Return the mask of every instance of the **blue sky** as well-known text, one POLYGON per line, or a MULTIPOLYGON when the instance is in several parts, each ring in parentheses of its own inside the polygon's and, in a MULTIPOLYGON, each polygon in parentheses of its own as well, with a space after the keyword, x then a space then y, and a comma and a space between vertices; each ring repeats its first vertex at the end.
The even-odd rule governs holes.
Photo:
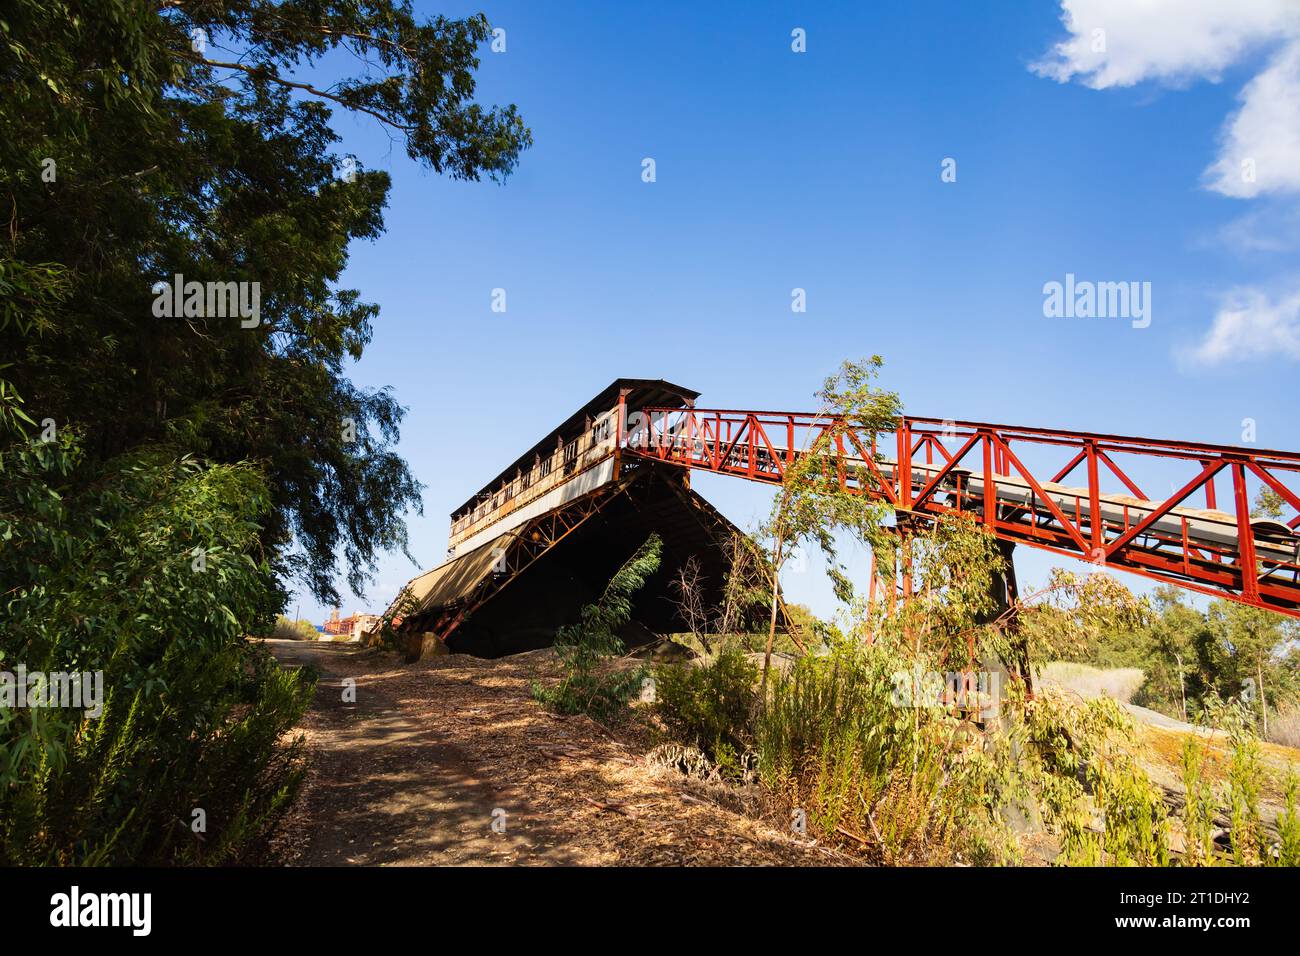
MULTIPOLYGON (((808 409, 820 380, 846 358, 882 354, 884 378, 912 414, 1239 444, 1243 417, 1255 418, 1261 447, 1300 448, 1290 393, 1297 356, 1296 197, 1300 182, 1284 121, 1300 107, 1300 72, 1287 58, 1300 31, 1289 5, 1260 0, 1230 6, 1190 0, 1177 17, 1163 1, 1136 12, 1113 0, 1022 3, 660 4, 530 3, 416 5, 448 16, 483 11, 507 33, 505 53, 482 52, 480 101, 517 104, 537 140, 506 185, 449 182, 415 165, 374 120, 335 115, 344 151, 394 177, 385 236, 354 247, 345 283, 382 307, 371 346, 350 374, 362 386, 391 386, 408 411, 400 450, 426 487, 424 517, 410 517, 411 549, 424 569, 444 559, 449 510, 616 376, 663 378, 700 390, 702 406, 808 409), (1043 317, 1043 285, 1070 273, 1084 280, 1151 282, 1151 321, 1043 317), (1260 156, 1257 180, 1233 186, 1239 151, 1260 156), (507 313, 490 311, 492 289, 506 289, 507 313), (807 312, 791 312, 791 289, 806 289, 807 312), (793 29, 806 30, 807 52, 791 51, 793 29), (956 160, 956 182, 940 180, 945 158, 956 160), (645 157, 656 161, 656 182, 641 181, 645 157), (1094 29, 1105 29, 1107 52, 1093 51, 1094 29)), ((766 513, 770 492, 733 479, 697 476, 696 488, 743 527, 766 513)), ((380 609, 417 569, 398 554, 385 559, 367 601, 349 600, 344 609, 380 609)), ((830 588, 816 572, 787 579, 790 596, 828 614, 830 588)), ((1050 561, 1020 548, 1021 578, 1042 576, 1050 561)), ((301 614, 319 621, 324 611, 303 595, 301 614)))

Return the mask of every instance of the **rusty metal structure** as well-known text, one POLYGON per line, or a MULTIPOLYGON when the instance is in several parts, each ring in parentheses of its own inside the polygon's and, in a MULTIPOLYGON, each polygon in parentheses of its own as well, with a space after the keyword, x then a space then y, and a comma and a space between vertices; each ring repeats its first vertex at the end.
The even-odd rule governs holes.
POLYGON ((692 556, 698 560, 705 606, 720 605, 737 529, 690 488, 689 471, 627 452, 625 423, 643 407, 689 408, 699 394, 663 380, 617 379, 518 458, 452 514, 447 563, 413 579, 406 587, 406 607, 389 609, 401 613, 401 630, 431 637, 451 650, 490 657, 548 645, 558 627, 575 621, 582 605, 596 599, 612 574, 654 531, 663 541, 663 565, 636 597, 633 622, 624 637, 633 645, 682 628, 671 583, 676 572, 692 556))
POLYGON ((406 630, 432 634, 451 648, 489 656, 548 644, 557 626, 570 622, 652 530, 665 538, 665 570, 637 601, 636 620, 646 636, 679 627, 666 586, 671 571, 692 554, 700 558, 715 601, 727 570, 726 542, 737 530, 689 487, 691 471, 705 471, 770 484, 779 484, 798 455, 823 437, 833 442, 841 487, 888 502, 901 522, 928 521, 945 514, 970 515, 1002 541, 1006 554, 1018 543, 1300 618, 1300 454, 1210 444, 907 416, 891 431, 868 435, 847 423, 812 413, 696 408, 697 392, 660 380, 618 379, 534 445, 452 514, 448 562, 410 581, 406 630), (1261 488, 1273 493, 1283 512, 1281 519, 1253 517, 1250 502, 1261 488), (1170 493, 1159 497, 1142 489, 1167 480, 1170 493))
POLYGON ((890 432, 866 436, 842 422, 806 413, 648 407, 629 437, 636 454, 659 462, 777 484, 800 452, 824 435, 833 437, 843 487, 886 500, 901 518, 926 520, 949 513, 970 515, 1007 544, 1022 544, 1300 618, 1300 479, 1300 454, 1233 446, 907 416, 890 432), (1282 510, 1281 519, 1251 515, 1254 492, 1271 491, 1282 510), (1169 481, 1170 493, 1162 497, 1144 492, 1141 482, 1169 481), (1082 484, 1065 484, 1077 472, 1082 484))

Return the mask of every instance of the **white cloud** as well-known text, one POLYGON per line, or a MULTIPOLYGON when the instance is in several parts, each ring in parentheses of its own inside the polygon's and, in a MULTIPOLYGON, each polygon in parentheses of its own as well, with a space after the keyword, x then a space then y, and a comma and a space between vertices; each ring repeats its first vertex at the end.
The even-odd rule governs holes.
POLYGON ((1063 22, 1070 35, 1030 68, 1038 74, 1064 83, 1075 79, 1094 89, 1132 86, 1147 79, 1177 86, 1201 77, 1217 83, 1223 70, 1254 52, 1273 51, 1267 66, 1241 91, 1241 108, 1227 121, 1221 134, 1219 156, 1205 171, 1206 187, 1232 197, 1249 198, 1266 193, 1300 193, 1300 0, 1061 0, 1063 22))
POLYGON ((1249 198, 1265 193, 1300 193, 1300 39, 1286 45, 1275 55, 1267 68, 1251 80, 1241 93, 1242 108, 1228 121, 1223 133, 1219 158, 1205 172, 1208 188, 1229 196, 1249 198))
POLYGON ((1217 250, 1225 248, 1239 257, 1252 258, 1261 253, 1274 254, 1300 250, 1300 205, 1293 203, 1274 203, 1258 206, 1201 236, 1193 243, 1193 247, 1202 250, 1217 250))
MULTIPOLYGON (((1203 173, 1203 186, 1228 197, 1247 199, 1263 196, 1300 196, 1300 0, 1061 0, 1062 21, 1070 35, 1030 67, 1037 74, 1064 83, 1076 81, 1094 89, 1129 87, 1148 80, 1176 87, 1200 79, 1218 83, 1227 67, 1258 57, 1264 65, 1239 93, 1240 107, 1222 124, 1216 156, 1203 173)), ((1234 290, 1224 301, 1202 342, 1178 353, 1184 364, 1213 365, 1264 357, 1300 358, 1300 291, 1274 298, 1255 287, 1234 290)), ((1240 218, 1222 228, 1218 237, 1239 255, 1283 252, 1294 246, 1296 213, 1289 202, 1240 218)))
POLYGON ((1179 83, 1200 77, 1217 81, 1222 71, 1257 45, 1284 37, 1300 37, 1300 4, 1295 0, 1061 0, 1062 20, 1071 36, 1031 67, 1039 74, 1065 83, 1077 76, 1091 88, 1126 87, 1148 79, 1179 83))
POLYGON ((1216 315, 1212 326, 1200 343, 1184 352, 1181 357, 1189 364, 1207 366, 1270 357, 1300 359, 1300 290, 1274 298, 1256 288, 1235 289, 1227 298, 1216 315))

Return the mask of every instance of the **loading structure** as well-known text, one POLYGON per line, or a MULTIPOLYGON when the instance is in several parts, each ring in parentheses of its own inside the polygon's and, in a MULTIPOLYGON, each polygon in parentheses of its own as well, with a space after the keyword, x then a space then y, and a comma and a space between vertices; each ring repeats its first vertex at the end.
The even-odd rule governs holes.
MULTIPOLYGON (((635 597, 633 619, 623 635, 630 647, 685 628, 673 582, 690 557, 697 559, 703 607, 719 607, 740 531, 691 488, 689 470, 629 452, 626 441, 627 423, 642 420, 644 407, 690 409, 700 393, 662 380, 623 378, 614 381, 531 447, 452 513, 447 562, 411 580, 390 610, 399 617, 399 630, 423 641, 408 648, 409 656, 430 652, 430 646, 489 658, 550 645, 558 627, 577 621, 582 606, 597 599, 614 572, 655 532, 662 541, 662 565, 635 597)), ((788 624, 781 604, 780 624, 788 624)))

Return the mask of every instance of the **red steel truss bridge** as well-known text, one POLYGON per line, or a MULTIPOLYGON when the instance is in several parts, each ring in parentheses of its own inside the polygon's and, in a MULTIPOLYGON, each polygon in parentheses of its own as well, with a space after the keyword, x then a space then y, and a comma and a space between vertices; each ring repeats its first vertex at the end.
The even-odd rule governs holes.
POLYGON ((970 515, 1000 539, 1126 571, 1202 593, 1300 618, 1300 463, 1300 454, 1233 446, 907 416, 890 432, 872 436, 835 426, 843 424, 808 413, 677 407, 621 409, 624 453, 667 464, 773 484, 781 482, 792 461, 822 435, 833 434, 842 486, 885 500, 902 516, 930 519, 947 514, 970 515), (1252 516, 1252 504, 1261 488, 1273 492, 1282 509, 1281 519, 1252 516))
MULTIPOLYGON (((906 416, 890 431, 869 435, 812 413, 696 408, 698 392, 661 380, 618 378, 524 452, 451 514, 448 560, 410 581, 390 610, 410 639, 409 655, 452 650, 491 656, 545 645, 602 591, 610 573, 652 532, 662 537, 662 569, 639 594, 634 641, 683 629, 673 607, 671 578, 693 558, 709 583, 706 606, 716 606, 740 532, 691 487, 692 474, 702 471, 770 484, 779 484, 802 452, 828 436, 842 486, 888 503, 905 525, 953 514, 970 515, 1002 541, 1005 555, 1021 544, 1300 618, 1300 454, 1221 445, 906 416), (1262 491, 1270 492, 1281 517, 1251 515, 1262 491)), ((1007 601, 1015 599, 1014 565, 1005 573, 1007 601)), ((878 579, 892 595, 899 581, 887 573, 878 579)), ((873 556, 872 595, 878 580, 873 556)))

